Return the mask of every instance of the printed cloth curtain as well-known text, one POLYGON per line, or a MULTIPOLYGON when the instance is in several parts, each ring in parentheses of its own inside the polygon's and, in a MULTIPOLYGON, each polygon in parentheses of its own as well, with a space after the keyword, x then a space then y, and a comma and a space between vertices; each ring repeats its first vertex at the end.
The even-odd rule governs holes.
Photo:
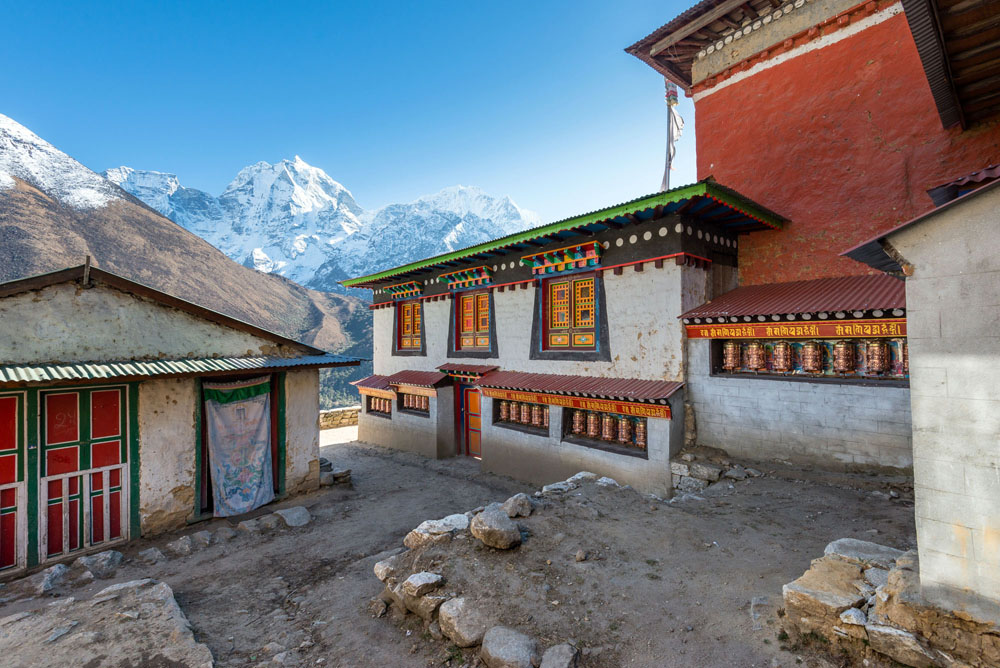
POLYGON ((272 463, 270 443, 271 426, 269 378, 263 377, 234 383, 205 383, 203 387, 209 454, 209 463, 213 485, 214 515, 223 517, 239 515, 257 508, 273 500, 272 463))

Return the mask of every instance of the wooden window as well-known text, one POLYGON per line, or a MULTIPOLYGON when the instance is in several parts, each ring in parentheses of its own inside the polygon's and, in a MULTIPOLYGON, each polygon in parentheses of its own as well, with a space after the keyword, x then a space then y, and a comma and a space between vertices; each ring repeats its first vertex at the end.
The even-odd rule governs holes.
POLYGON ((489 295, 488 291, 470 294, 463 294, 456 299, 456 304, 458 328, 456 339, 456 350, 490 350, 490 316, 489 295))
POLYGON ((544 350, 595 350, 597 346, 596 324, 597 320, 596 278, 592 275, 581 277, 550 280, 544 287, 545 305, 545 323, 542 345, 544 350))
POLYGON ((398 338, 398 350, 419 350, 421 346, 421 339, 422 327, 420 302, 416 301, 399 303, 397 316, 398 338))

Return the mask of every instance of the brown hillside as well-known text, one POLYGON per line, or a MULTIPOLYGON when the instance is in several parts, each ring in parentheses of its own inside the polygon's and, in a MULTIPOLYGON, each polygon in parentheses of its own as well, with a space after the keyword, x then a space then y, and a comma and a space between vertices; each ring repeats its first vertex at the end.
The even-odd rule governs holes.
POLYGON ((78 265, 90 254, 94 265, 198 304, 331 351, 347 351, 364 354, 365 342, 370 340, 370 323, 366 305, 356 298, 310 290, 281 277, 264 274, 234 262, 211 245, 128 195, 100 209, 83 211, 67 207, 25 182, 18 179, 15 188, 0 191, 0 282, 78 265))

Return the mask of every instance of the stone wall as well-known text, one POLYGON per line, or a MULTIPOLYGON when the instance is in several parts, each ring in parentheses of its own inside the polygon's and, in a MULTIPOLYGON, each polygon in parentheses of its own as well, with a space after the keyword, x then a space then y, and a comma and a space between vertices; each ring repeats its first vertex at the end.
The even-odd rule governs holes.
POLYGON ((832 383, 715 376, 710 375, 710 339, 690 339, 688 345, 687 398, 692 404, 697 434, 697 444, 721 448, 734 456, 755 459, 785 459, 799 463, 865 467, 878 466, 907 469, 913 466, 912 458, 909 390, 905 388, 832 383))
POLYGON ((930 596, 936 587, 947 600, 970 593, 1000 603, 1000 373, 997 366, 1000 359, 1000 256, 997 252, 997 212, 1000 208, 1000 187, 994 187, 952 206, 934 217, 892 235, 888 240, 915 269, 906 282, 913 419, 915 513, 922 585, 930 596))
POLYGON ((323 430, 357 425, 359 413, 361 409, 360 405, 344 407, 320 411, 319 418, 320 429, 323 430))

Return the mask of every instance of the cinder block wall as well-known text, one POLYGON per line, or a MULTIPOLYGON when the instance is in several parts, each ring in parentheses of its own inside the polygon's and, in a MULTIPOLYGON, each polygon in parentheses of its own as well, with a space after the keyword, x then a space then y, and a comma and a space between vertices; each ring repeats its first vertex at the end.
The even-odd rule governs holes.
POLYGON ((913 415, 915 512, 922 588, 928 595, 940 596, 942 604, 953 608, 972 594, 1000 603, 1000 329, 1000 254, 996 253, 1000 189, 995 188, 951 207, 933 218, 890 236, 889 241, 915 269, 906 282, 913 415))
POLYGON ((694 411, 698 444, 722 448, 735 456, 759 459, 785 459, 796 462, 838 466, 877 466, 907 469, 913 467, 909 389, 903 388, 746 378, 714 377, 710 375, 710 340, 692 339, 688 341, 688 369, 687 392, 694 411))

